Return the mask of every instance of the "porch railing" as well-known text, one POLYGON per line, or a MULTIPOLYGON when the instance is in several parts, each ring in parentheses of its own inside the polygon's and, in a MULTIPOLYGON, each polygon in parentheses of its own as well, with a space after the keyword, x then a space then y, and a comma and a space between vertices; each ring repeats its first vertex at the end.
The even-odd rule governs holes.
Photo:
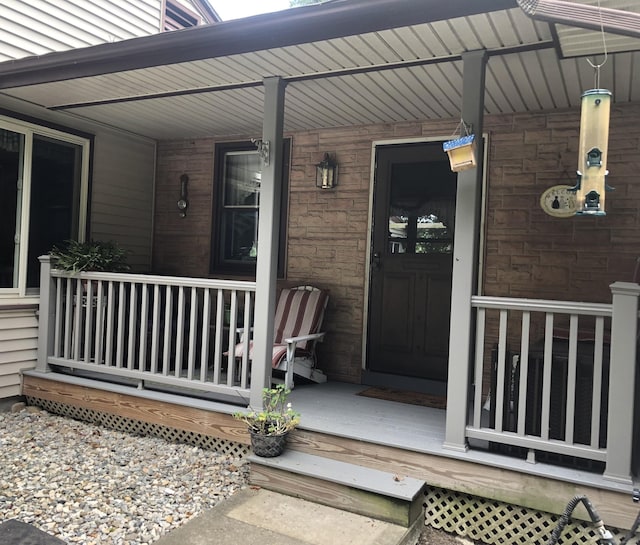
POLYGON ((248 330, 252 324, 255 283, 209 279, 133 274, 88 272, 74 275, 51 268, 47 258, 42 262, 40 327, 45 336, 39 346, 38 369, 44 371, 54 366, 122 378, 134 382, 139 388, 164 386, 237 396, 249 400, 249 335, 243 336, 245 345, 242 359, 235 358, 235 348, 240 330, 248 330))
POLYGON ((639 288, 637 284, 617 283, 612 286, 613 304, 600 304, 474 296, 471 304, 476 310, 476 347, 472 381, 474 388, 466 434, 467 438, 487 441, 497 449, 514 448, 528 453, 528 460, 534 461, 537 453, 550 453, 605 463, 605 474, 616 480, 628 482, 632 446, 633 410, 637 321, 638 316, 637 303, 639 288), (613 461, 621 449, 625 454, 622 459, 613 461))

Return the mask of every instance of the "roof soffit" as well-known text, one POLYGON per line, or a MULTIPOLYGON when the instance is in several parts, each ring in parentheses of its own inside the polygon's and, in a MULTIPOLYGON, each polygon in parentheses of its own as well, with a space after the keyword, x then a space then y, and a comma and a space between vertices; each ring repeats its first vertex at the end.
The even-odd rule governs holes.
POLYGON ((109 73, 234 55, 350 36, 428 22, 443 21, 455 17, 461 17, 516 7, 516 0, 447 0, 403 0, 402 9, 398 9, 397 0, 336 0, 331 2, 188 29, 46 55, 42 57, 31 57, 0 64, 0 88, 5 88, 109 73))

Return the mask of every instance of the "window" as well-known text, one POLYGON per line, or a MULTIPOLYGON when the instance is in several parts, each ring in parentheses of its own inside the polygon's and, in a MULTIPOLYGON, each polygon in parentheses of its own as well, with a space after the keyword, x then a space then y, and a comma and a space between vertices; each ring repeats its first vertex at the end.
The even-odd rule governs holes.
POLYGON ((171 31, 196 26, 200 24, 202 20, 198 15, 174 0, 167 0, 166 3, 164 23, 164 31, 171 31))
POLYGON ((88 174, 89 140, 85 138, 45 127, 0 116, 0 294, 16 294, 24 296, 30 288, 39 288, 39 256, 47 253, 53 245, 59 244, 68 239, 82 237, 85 229, 88 174))
MULTIPOLYGON (((258 220, 260 201, 261 161, 255 146, 250 142, 220 144, 216 146, 215 159, 214 198, 214 213, 212 245, 211 273, 254 275, 257 257, 258 220)), ((285 249, 290 141, 285 139, 283 163, 283 185, 280 220, 280 250, 278 258, 278 276, 284 276, 285 249)))

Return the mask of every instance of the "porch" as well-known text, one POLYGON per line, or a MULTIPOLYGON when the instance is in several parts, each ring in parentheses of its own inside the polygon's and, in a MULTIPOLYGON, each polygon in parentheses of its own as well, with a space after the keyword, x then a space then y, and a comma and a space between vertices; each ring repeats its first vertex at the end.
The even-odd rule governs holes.
MULTIPOLYGON (((450 377, 469 376, 469 380, 449 380, 446 410, 357 396, 366 387, 353 384, 297 385, 291 400, 304 417, 303 426, 292 439, 294 449, 422 478, 431 485, 559 514, 569 497, 584 492, 611 511, 609 524, 623 526, 631 520, 632 456, 634 449, 634 408, 628 405, 634 394, 639 285, 633 283, 614 283, 612 305, 474 296, 471 302, 476 317, 475 363, 450 359, 450 377), (567 325, 565 340, 558 338, 561 325, 567 325)), ((261 365, 263 374, 272 372, 266 365, 249 361, 246 348, 242 359, 233 358, 239 330, 253 327, 255 283, 114 273, 83 273, 75 275, 52 269, 46 257, 42 265, 38 368, 24 375, 23 394, 31 398, 76 406, 217 437, 244 445, 249 444, 246 430, 229 415, 260 395, 261 383, 251 382, 252 373, 261 365)))
MULTIPOLYGON (((290 437, 289 448, 295 451, 425 480, 429 488, 425 502, 435 501, 427 497, 447 491, 480 503, 484 501, 516 506, 547 513, 561 513, 569 498, 577 494, 587 494, 609 527, 625 528, 636 516, 637 505, 632 502, 628 487, 613 483, 594 473, 542 463, 531 464, 524 460, 485 450, 473 450, 463 453, 444 448, 445 410, 375 399, 359 395, 367 386, 329 382, 324 384, 297 386, 291 394, 292 405, 303 415, 301 426, 290 437)), ((226 440, 237 451, 249 449, 249 437, 243 425, 230 416, 238 406, 163 392, 136 389, 118 384, 64 374, 30 371, 24 375, 24 393, 30 401, 52 411, 63 406, 62 414, 85 418, 117 427, 116 421, 123 418, 127 422, 119 427, 128 431, 149 430, 155 426, 167 426, 174 431, 162 436, 183 438, 195 433, 203 435, 202 442, 226 440)), ((519 524, 531 525, 531 519, 519 524)), ((584 516, 576 511, 576 518, 584 516)))

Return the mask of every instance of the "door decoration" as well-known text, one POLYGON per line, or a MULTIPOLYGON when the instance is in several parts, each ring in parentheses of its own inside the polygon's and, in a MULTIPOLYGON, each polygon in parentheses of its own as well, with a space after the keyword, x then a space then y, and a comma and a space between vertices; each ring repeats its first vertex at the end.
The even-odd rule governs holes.
POLYGON ((470 169, 476 167, 476 146, 475 135, 471 133, 471 127, 467 125, 462 119, 454 132, 455 139, 447 141, 443 143, 443 149, 448 155, 452 172, 458 172, 470 169))
POLYGON ((551 216, 561 218, 566 218, 575 216, 576 212, 576 193, 572 186, 568 185, 556 185, 545 190, 540 199, 540 206, 544 212, 551 216))

